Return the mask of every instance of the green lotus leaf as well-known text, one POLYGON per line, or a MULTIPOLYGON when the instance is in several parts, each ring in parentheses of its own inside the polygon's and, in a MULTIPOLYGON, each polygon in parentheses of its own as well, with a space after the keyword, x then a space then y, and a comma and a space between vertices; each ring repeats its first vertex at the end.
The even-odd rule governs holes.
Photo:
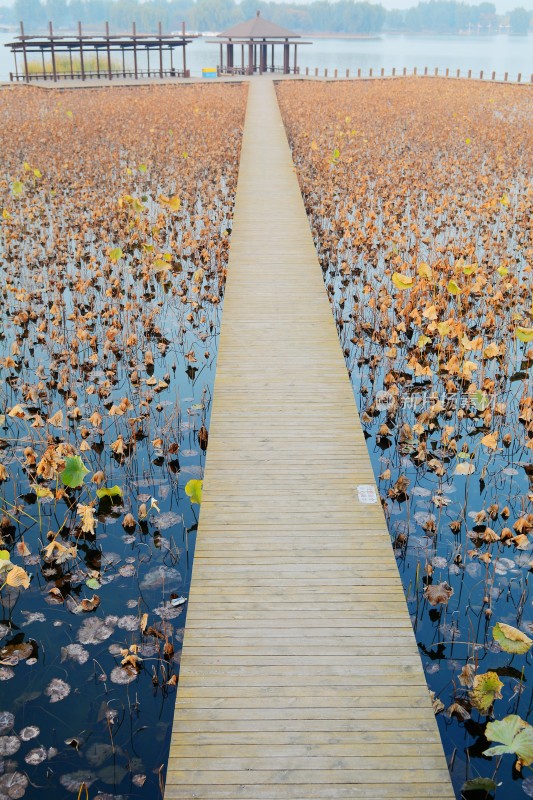
POLYGON ((86 475, 89 471, 85 466, 80 456, 75 456, 71 457, 67 457, 65 461, 65 469, 60 473, 60 477, 63 484, 71 488, 76 488, 82 486, 86 475))

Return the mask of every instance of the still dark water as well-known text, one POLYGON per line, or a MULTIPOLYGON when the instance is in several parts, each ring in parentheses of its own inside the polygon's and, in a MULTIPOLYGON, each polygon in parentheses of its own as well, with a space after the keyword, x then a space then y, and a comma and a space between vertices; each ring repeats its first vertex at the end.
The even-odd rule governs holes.
POLYGON ((75 798, 84 783, 91 798, 151 800, 162 797, 199 510, 184 490, 189 481, 202 479, 246 90, 155 88, 112 94, 98 91, 69 95, 10 92, 1 96, 0 243, 2 314, 0 321, 0 568, 4 584, 6 556, 32 578, 27 590, 2 585, 0 599, 0 798, 75 798), (68 458, 83 464, 80 477, 65 486, 68 458), (19 129, 16 142, 7 130, 19 129))
POLYGON ((486 777, 490 791, 464 795, 512 800, 533 796, 532 767, 515 768, 516 757, 510 753, 488 756, 487 722, 514 714, 533 725, 533 683, 530 654, 505 653, 492 635, 496 623, 505 623, 532 637, 533 613, 531 590, 533 471, 529 422, 533 381, 531 345, 516 340, 515 325, 531 326, 531 153, 529 136, 533 108, 528 94, 504 89, 496 96, 481 86, 420 86, 416 80, 398 87, 329 85, 319 88, 277 86, 309 217, 388 524, 428 685, 437 702, 437 718, 457 797, 466 781, 486 777), (490 674, 499 691, 483 712, 474 704, 472 677, 490 674), (450 379, 449 359, 470 359, 475 372, 450 379), (392 281, 394 270, 414 277, 412 294, 392 281), (463 288, 459 304, 447 286, 454 275, 463 288), (458 324, 464 334, 445 345, 449 325, 458 324), (500 306, 498 295, 508 274, 514 282, 500 306), (481 282, 469 295, 465 276, 475 274, 481 282), (470 130, 475 130, 475 150, 468 150, 470 130), (477 336, 476 352, 466 350, 477 336), (483 350, 491 342, 502 350, 483 350), (429 600, 438 586, 438 602, 429 600), (505 142, 515 145, 505 154, 505 142))

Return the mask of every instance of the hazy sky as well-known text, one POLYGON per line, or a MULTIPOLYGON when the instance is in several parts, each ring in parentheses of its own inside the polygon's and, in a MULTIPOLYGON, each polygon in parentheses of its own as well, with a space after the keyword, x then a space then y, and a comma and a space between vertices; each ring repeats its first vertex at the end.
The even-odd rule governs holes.
MULTIPOLYGON (((533 0, 488 0, 495 3, 497 13, 505 13, 519 6, 525 7, 527 9, 533 9, 533 0)), ((417 4, 418 0, 381 0, 381 4, 388 9, 405 9, 413 6, 417 4)), ((0 0, 0 6, 12 6, 15 0, 0 0)), ((477 4, 483 0, 471 0, 470 4, 477 4)), ((291 0, 291 2, 299 2, 299 0, 291 0)), ((302 2, 307 2, 307 0, 302 0, 302 2)), ((278 1, 283 2, 283 0, 278 1)), ((468 2, 468 0, 463 1, 468 2)))

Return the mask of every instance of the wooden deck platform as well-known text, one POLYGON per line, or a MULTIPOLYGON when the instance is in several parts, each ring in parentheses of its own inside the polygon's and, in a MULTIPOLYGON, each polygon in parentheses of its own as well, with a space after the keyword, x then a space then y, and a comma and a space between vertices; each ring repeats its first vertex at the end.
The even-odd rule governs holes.
POLYGON ((271 79, 265 76, 250 83, 215 388, 204 489, 166 785, 165 800, 275 800, 425 798, 452 800, 454 796, 381 505, 360 502, 358 486, 375 487, 373 474, 285 134, 271 79))

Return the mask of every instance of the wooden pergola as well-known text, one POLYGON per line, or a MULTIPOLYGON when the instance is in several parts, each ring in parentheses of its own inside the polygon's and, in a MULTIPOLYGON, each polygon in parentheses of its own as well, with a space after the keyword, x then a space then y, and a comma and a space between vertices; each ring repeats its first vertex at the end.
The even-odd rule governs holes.
POLYGON ((227 75, 241 74, 252 75, 256 73, 275 72, 299 74, 297 59, 298 46, 312 43, 302 41, 300 36, 261 17, 258 10, 256 17, 238 24, 207 41, 218 44, 220 48, 220 62, 217 73, 227 75), (275 46, 282 46, 283 59, 281 65, 276 66, 275 59, 275 46), (240 53, 240 65, 237 62, 236 48, 240 53), (224 64, 224 51, 227 58, 224 64), (293 50, 291 59, 291 46, 293 50))
POLYGON ((15 71, 9 74, 11 81, 74 79, 106 78, 121 77, 127 78, 158 77, 190 77, 186 59, 186 47, 197 35, 186 34, 183 22, 181 34, 162 34, 162 24, 158 23, 158 34, 138 34, 134 21, 131 34, 110 34, 107 21, 104 35, 84 35, 79 21, 77 34, 58 35, 54 33, 52 23, 48 26, 48 35, 25 35, 23 22, 20 22, 20 34, 15 41, 6 44, 14 55, 15 71), (40 56, 42 72, 29 68, 28 56, 34 54, 40 56), (178 47, 182 50, 181 69, 176 68, 173 55, 178 47), (63 64, 58 68, 57 57, 65 54, 69 57, 70 69, 63 64), (113 60, 113 53, 122 56, 118 66, 113 60), (126 54, 133 55, 133 63, 126 65, 126 54), (93 67, 87 69, 88 56, 94 62, 93 67), (155 57, 150 65, 150 54, 155 57), (140 57, 144 63, 139 64, 140 57))

